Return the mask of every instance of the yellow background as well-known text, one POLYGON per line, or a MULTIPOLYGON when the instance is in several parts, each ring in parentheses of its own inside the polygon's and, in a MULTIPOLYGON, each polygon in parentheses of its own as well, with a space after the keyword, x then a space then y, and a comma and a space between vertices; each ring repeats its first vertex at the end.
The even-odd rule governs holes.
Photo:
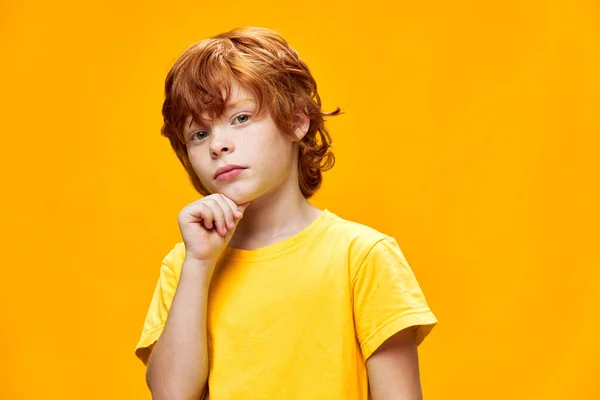
POLYGON ((312 203, 396 236, 440 322, 420 349, 423 388, 426 399, 599 399, 599 249, 600 6, 594 1, 451 1, 390 3, 323 1, 129 2, 3 1, 0 6, 1 219, 2 269, 0 297, 0 399, 148 399, 143 366, 133 354, 164 254, 180 239, 176 218, 180 209, 198 198, 165 138, 160 136, 164 76, 179 54, 193 42, 238 26, 257 25, 279 30, 308 63, 317 80, 326 110, 339 106, 347 113, 329 121, 337 163, 312 203))

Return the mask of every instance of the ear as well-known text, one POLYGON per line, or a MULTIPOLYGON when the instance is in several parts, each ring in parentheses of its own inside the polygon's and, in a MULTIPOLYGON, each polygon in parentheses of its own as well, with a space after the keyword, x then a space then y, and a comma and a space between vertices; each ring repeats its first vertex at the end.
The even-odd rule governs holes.
POLYGON ((310 119, 305 113, 301 111, 297 111, 294 117, 294 133, 300 142, 308 131, 310 124, 310 119))

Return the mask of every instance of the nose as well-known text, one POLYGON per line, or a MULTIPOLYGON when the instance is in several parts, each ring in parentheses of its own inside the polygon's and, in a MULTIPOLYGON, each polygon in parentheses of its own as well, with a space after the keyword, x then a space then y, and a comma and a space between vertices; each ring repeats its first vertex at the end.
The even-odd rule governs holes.
POLYGON ((214 128, 213 133, 213 139, 210 146, 211 155, 213 158, 217 158, 224 154, 230 153, 234 151, 234 145, 226 129, 219 130, 214 128))

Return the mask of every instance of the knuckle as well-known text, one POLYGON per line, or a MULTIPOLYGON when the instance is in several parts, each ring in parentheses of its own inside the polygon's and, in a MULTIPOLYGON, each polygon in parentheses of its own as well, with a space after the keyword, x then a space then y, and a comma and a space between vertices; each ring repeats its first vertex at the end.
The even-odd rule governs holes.
POLYGON ((227 203, 229 203, 233 201, 228 197, 224 195, 222 195, 221 198, 227 203))

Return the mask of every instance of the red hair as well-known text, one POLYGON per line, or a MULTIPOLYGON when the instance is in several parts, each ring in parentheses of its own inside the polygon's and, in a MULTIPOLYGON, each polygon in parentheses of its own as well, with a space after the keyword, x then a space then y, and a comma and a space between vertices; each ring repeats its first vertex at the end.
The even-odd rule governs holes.
POLYGON ((187 172, 191 182, 197 191, 204 196, 210 194, 209 190, 204 186, 193 169, 189 160, 183 132, 183 123, 190 114, 197 123, 206 123, 201 115, 206 112, 211 119, 219 118, 223 112, 231 91, 231 83, 234 79, 256 96, 259 115, 266 106, 279 130, 294 138, 295 114, 304 113, 310 120, 308 131, 300 142, 298 164, 299 186, 304 197, 309 199, 319 188, 322 181, 322 172, 331 169, 335 163, 335 158, 330 148, 332 141, 325 127, 325 117, 341 114, 340 108, 328 113, 322 111, 316 82, 307 66, 279 33, 266 28, 246 27, 232 30, 201 41, 191 46, 178 58, 166 77, 165 88, 165 98, 162 109, 164 124, 160 133, 169 139, 171 145, 187 172))

